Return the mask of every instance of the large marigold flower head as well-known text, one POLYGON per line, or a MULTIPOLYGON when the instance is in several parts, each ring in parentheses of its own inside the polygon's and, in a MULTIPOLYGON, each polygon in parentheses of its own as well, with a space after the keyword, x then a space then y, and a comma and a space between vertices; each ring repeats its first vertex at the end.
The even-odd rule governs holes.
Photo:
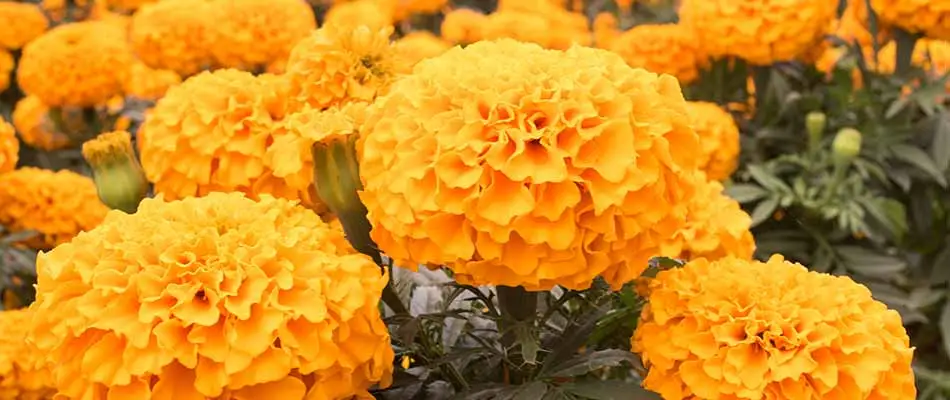
POLYGON ((210 33, 211 25, 219 22, 214 19, 215 3, 208 1, 182 0, 164 0, 157 3, 146 5, 133 16, 129 35, 131 45, 138 58, 153 68, 173 70, 184 76, 189 76, 212 66, 211 50, 214 45, 211 41, 210 33))
POLYGON ((33 312, 26 309, 0 311, 0 400, 39 400, 52 399, 55 392, 52 388, 51 374, 49 370, 39 366, 42 354, 35 351, 27 344, 26 339, 33 312))
POLYGON ((392 27, 375 30, 365 25, 343 25, 327 24, 314 32, 295 46, 288 62, 286 76, 289 86, 291 107, 298 110, 305 105, 321 109, 347 101, 372 101, 377 95, 385 92, 401 67, 397 63, 394 49, 389 39, 393 31, 392 27))
POLYGON ((0 117, 0 173, 2 173, 14 170, 19 160, 19 143, 13 126, 0 117))
POLYGON ((732 115, 715 103, 703 102, 687 102, 687 108, 693 128, 699 136, 702 144, 703 156, 700 162, 701 168, 707 175, 709 179, 721 181, 729 178, 738 166, 738 158, 740 150, 740 140, 739 129, 732 115))
POLYGON ((239 193, 215 193, 206 197, 169 201, 160 198, 144 200, 134 215, 113 210, 100 226, 39 257, 37 295, 29 339, 56 367, 53 373, 59 396, 66 399, 101 398, 137 400, 181 398, 250 399, 337 399, 369 396, 367 389, 377 381, 387 386, 391 378, 393 354, 387 329, 380 316, 378 303, 388 278, 370 258, 342 245, 343 233, 322 222, 317 215, 291 201, 264 196, 257 202, 239 193))
POLYGON ((58 131, 49 117, 49 109, 37 96, 26 96, 17 102, 12 113, 12 121, 21 140, 27 145, 41 150, 52 151, 68 147, 72 141, 68 136, 58 131))
POLYGON ((30 3, 8 2, 0 2, 0 48, 4 48, 12 50, 19 49, 31 41, 43 34, 49 27, 49 22, 40 7, 35 4, 30 3))
POLYGON ((950 40, 950 1, 946 0, 871 0, 871 5, 883 25, 895 26, 914 33, 920 33, 932 39, 950 40))
POLYGON ((10 87, 11 79, 11 74, 15 68, 15 61, 13 56, 8 50, 0 49, 0 94, 10 87))
POLYGON ((103 219, 108 209, 99 199, 95 185, 91 179, 67 170, 55 171, 26 167, 0 174, 0 215, 0 224, 14 231, 34 230, 38 232, 38 236, 28 240, 25 244, 36 249, 48 249, 69 241, 79 232, 95 228, 103 219))
POLYGON ((170 88, 180 84, 182 80, 180 75, 172 70, 155 69, 148 66, 143 63, 137 62, 131 67, 127 78, 123 83, 124 91, 126 95, 141 99, 152 100, 156 100, 162 97, 170 88))
POLYGON ((305 0, 214 0, 213 6, 217 8, 216 19, 211 25, 211 52, 217 64, 223 67, 254 70, 286 59, 297 42, 308 35, 317 25, 311 6, 305 0))
POLYGON ((787 0, 683 0, 680 10, 681 23, 696 27, 701 33, 701 45, 713 58, 738 57, 756 65, 767 65, 776 62, 796 60, 821 43, 830 24, 836 16, 837 1, 787 0))
POLYGON ((55 28, 33 41, 24 48, 17 72, 18 83, 25 92, 36 96, 49 106, 70 106, 87 107, 101 104, 122 92, 122 84, 134 59, 127 43, 125 33, 116 26, 106 22, 95 21, 65 24, 55 28))
POLYGON ((428 31, 416 31, 407 34, 395 41, 394 46, 395 53, 400 57, 404 66, 409 67, 413 66, 422 60, 432 58, 440 55, 447 51, 451 46, 449 43, 428 31))
POLYGON ((588 287, 597 274, 618 286, 640 274, 659 244, 651 238, 672 236, 685 216, 689 185, 678 173, 698 169, 698 137, 688 125, 684 99, 675 78, 628 67, 620 57, 607 51, 581 47, 558 51, 508 39, 453 48, 441 56, 417 65, 412 74, 398 80, 387 95, 371 106, 362 129, 360 172, 365 189, 361 194, 373 226, 372 237, 383 251, 407 267, 421 264, 448 265, 460 282, 519 286, 541 291, 556 285, 577 289, 588 287))
POLYGON ((458 8, 445 14, 440 31, 441 36, 449 42, 457 44, 470 44, 481 40, 484 36, 484 26, 487 19, 486 15, 479 11, 467 8, 458 8))
POLYGON ((633 350, 640 354, 649 371, 643 382, 643 386, 658 393, 666 400, 731 398, 738 399, 913 399, 916 395, 911 364, 913 353, 899 314, 872 298, 870 290, 848 278, 812 272, 777 255, 764 263, 730 258, 711 262, 705 259, 694 260, 684 267, 661 272, 646 284, 648 305, 644 309, 632 341, 633 350))
POLYGON ((327 12, 324 19, 324 25, 334 25, 349 26, 366 25, 372 30, 376 30, 383 29, 393 24, 396 20, 396 14, 398 6, 396 1, 390 0, 357 0, 343 3, 335 3, 327 12))
POLYGON ((683 84, 689 84, 698 78, 700 68, 707 64, 699 42, 699 37, 694 29, 689 26, 677 24, 664 24, 660 25, 639 25, 625 32, 614 40, 610 49, 621 55, 630 66, 643 68, 653 72, 673 75, 683 84))

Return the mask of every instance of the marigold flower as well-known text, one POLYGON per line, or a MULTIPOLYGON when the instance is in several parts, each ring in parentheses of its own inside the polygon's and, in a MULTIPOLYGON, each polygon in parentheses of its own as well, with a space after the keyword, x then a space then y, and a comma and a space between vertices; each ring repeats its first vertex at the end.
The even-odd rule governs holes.
POLYGON ((677 24, 665 24, 663 25, 639 25, 621 34, 613 43, 611 49, 620 55, 632 67, 644 68, 652 72, 669 74, 675 76, 683 85, 688 84, 697 79, 701 67, 707 64, 705 56, 702 52, 698 35, 691 27, 677 24))
POLYGON ((11 74, 15 67, 15 61, 13 55, 8 51, 0 48, 0 92, 3 92, 9 88, 11 80, 11 74))
POLYGON ((28 240, 25 244, 36 249, 44 250, 69 241, 79 232, 91 229, 101 222, 108 209, 98 198, 95 185, 91 179, 67 170, 53 171, 29 167, 24 167, 0 175, 0 205, 0 224, 14 231, 35 230, 40 236, 28 240))
POLYGON ((619 22, 616 17, 612 13, 602 12, 595 17, 592 27, 594 38, 594 45, 599 48, 607 49, 611 49, 621 33, 619 29, 619 22))
POLYGON ((222 67, 255 70, 275 62, 279 62, 286 59, 297 42, 307 36, 317 25, 312 9, 306 1, 300 0, 226 0, 212 3, 218 10, 215 21, 211 25, 210 36, 211 52, 216 62, 222 67))
POLYGON ((492 40, 506 38, 510 38, 525 42, 535 43, 549 49, 566 49, 576 44, 581 45, 588 45, 592 42, 585 15, 570 12, 560 9, 548 12, 540 13, 533 11, 509 10, 500 10, 487 16, 482 32, 484 40, 492 40))
POLYGON ((777 255, 765 262, 728 259, 711 262, 705 259, 692 261, 684 267, 661 272, 647 284, 648 305, 644 309, 632 341, 633 351, 639 353, 649 371, 642 384, 668 400, 733 398, 738 399, 912 399, 917 397, 911 365, 913 353, 899 314, 873 299, 870 290, 848 278, 812 272, 777 255))
POLYGON ((628 67, 620 57, 607 51, 577 46, 563 52, 508 39, 453 48, 438 58, 418 64, 412 74, 397 80, 390 92, 369 108, 363 130, 360 171, 365 189, 361 194, 373 225, 372 236, 381 249, 403 266, 429 264, 449 266, 459 282, 516 286, 543 291, 555 285, 583 289, 600 273, 615 287, 639 275, 657 252, 654 237, 671 237, 684 221, 690 186, 678 173, 698 169, 699 140, 687 122, 685 101, 675 79, 628 67))
POLYGON ((148 4, 152 3, 159 2, 158 0, 104 0, 103 3, 108 9, 126 13, 129 13, 137 10, 141 7, 148 4))
POLYGON ((49 22, 40 7, 35 4, 28 3, 8 2, 0 2, 0 48, 4 48, 12 50, 19 49, 31 41, 44 33, 49 28, 49 22))
POLYGON ((687 102, 687 108, 693 128, 699 136, 702 144, 703 156, 700 162, 701 168, 707 175, 709 179, 720 181, 727 179, 737 169, 740 147, 739 130, 732 116, 715 103, 701 102, 687 102))
POLYGON ((408 0, 397 3, 402 10, 400 13, 405 15, 416 14, 429 14, 436 13, 446 8, 449 2, 448 0, 408 0))
POLYGON ((132 147, 130 134, 126 131, 114 131, 100 134, 95 138, 84 143, 82 147, 82 155, 92 168, 94 180, 98 191, 98 195, 102 202, 113 209, 117 209, 130 213, 135 212, 141 200, 147 196, 149 188, 148 181, 132 147))
MULTIPOLYGON (((848 0, 847 6, 843 14, 835 23, 832 30, 834 35, 849 42, 856 41, 859 45, 864 46, 871 47, 874 41, 871 33, 869 29, 869 15, 867 8, 866 0, 848 0)), ((890 34, 889 29, 885 26, 878 25, 878 36, 877 40, 879 44, 885 43, 890 34)))
POLYGON ((444 17, 440 31, 441 35, 446 41, 457 44, 470 44, 481 40, 484 36, 484 28, 487 18, 484 14, 476 10, 465 8, 458 8, 447 13, 444 17))
POLYGON ((18 156, 19 150, 19 142, 15 134, 15 131, 13 126, 0 117, 0 173, 3 173, 14 170, 19 160, 18 156))
POLYGON ((17 102, 12 113, 12 121, 21 140, 27 145, 41 150, 52 151, 70 146, 70 138, 57 130, 48 116, 49 109, 37 96, 26 96, 17 102))
POLYGON ((212 58, 211 51, 213 46, 210 35, 211 25, 220 22, 215 19, 215 3, 207 1, 183 0, 164 0, 157 3, 146 5, 133 16, 130 33, 130 42, 138 58, 152 68, 173 70, 184 76, 189 76, 212 66, 212 58))
POLYGON ((390 384, 394 357, 387 328, 380 317, 378 303, 388 278, 370 258, 340 245, 343 233, 328 226, 317 215, 291 201, 264 196, 256 202, 239 193, 215 193, 208 196, 168 202, 160 198, 144 200, 135 214, 112 212, 100 226, 37 258, 38 283, 34 317, 28 338, 56 366, 53 378, 61 398, 160 399, 337 399, 369 396, 367 389, 375 383, 390 384))
POLYGON ((172 70, 153 69, 142 63, 136 62, 131 67, 127 78, 123 83, 123 87, 126 95, 147 100, 156 100, 160 98, 172 87, 180 84, 182 80, 178 73, 172 70))
POLYGON ((683 0, 680 10, 680 23, 697 27, 702 33, 700 45, 714 58, 737 57, 757 65, 768 65, 776 62, 796 60, 822 42, 828 27, 836 16, 837 1, 788 0, 683 0))
POLYGON ((444 53, 452 46, 449 43, 428 31, 415 31, 409 33, 394 42, 394 48, 395 52, 401 59, 405 66, 410 68, 422 60, 435 57, 444 53))
POLYGON ((0 400, 39 400, 52 399, 55 392, 52 388, 51 374, 48 369, 37 367, 42 355, 34 350, 25 342, 33 312, 25 309, 0 311, 0 400))
POLYGON ((88 107, 103 103, 112 97, 121 93, 123 82, 133 61, 132 53, 125 41, 126 34, 116 26, 108 23, 95 21, 65 24, 55 28, 28 44, 24 49, 17 72, 18 83, 26 93, 37 96, 46 104, 54 107, 67 106, 88 107))
POLYGON ((397 3, 391 0, 356 0, 356 1, 334 4, 327 12, 324 18, 323 26, 330 25, 351 26, 364 25, 375 31, 391 26, 396 21, 397 3))
MULTIPOLYGON (((920 39, 916 44, 911 59, 912 64, 926 70, 934 77, 942 77, 945 73, 950 72, 950 42, 941 40, 920 39)), ((897 48, 896 43, 892 41, 883 46, 877 55, 877 59, 876 68, 872 65, 875 70, 882 74, 893 74, 896 69, 896 58, 897 48)))
POLYGON ((327 24, 314 32, 295 46, 288 62, 286 74, 292 110, 300 110, 305 104, 320 110, 347 101, 371 101, 386 90, 400 68, 395 59, 395 52, 389 38, 392 33, 392 26, 375 31, 368 26, 336 25, 327 24))
POLYGON ((883 25, 895 26, 914 33, 921 33, 932 39, 945 40, 950 40, 950 0, 871 0, 871 5, 883 25))

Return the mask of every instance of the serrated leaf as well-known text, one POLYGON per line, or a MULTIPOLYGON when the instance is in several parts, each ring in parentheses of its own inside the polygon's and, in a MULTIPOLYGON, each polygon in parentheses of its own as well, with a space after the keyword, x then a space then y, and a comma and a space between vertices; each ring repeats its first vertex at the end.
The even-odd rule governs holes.
POLYGON ((590 372, 601 368, 617 366, 625 362, 635 366, 639 361, 634 354, 629 351, 612 349, 610 350, 602 350, 579 355, 560 364, 553 367, 550 372, 545 375, 548 377, 571 377, 584 375, 590 372))
POLYGON ((641 387, 640 383, 614 380, 606 381, 588 381, 572 383, 559 386, 561 389, 586 399, 595 400, 612 400, 616 399, 637 400, 661 400, 660 396, 641 387))
POLYGON ((769 219, 777 208, 780 202, 779 197, 771 197, 759 203, 753 210, 751 214, 752 223, 752 227, 754 227, 769 219))
POLYGON ((744 184, 734 184, 725 189, 724 193, 741 204, 743 204, 755 201, 770 195, 768 191, 756 185, 744 184))
POLYGON ((878 253, 872 250, 856 246, 840 246, 835 249, 850 270, 872 277, 891 278, 905 269, 907 265, 905 261, 894 257, 878 253))
POLYGON ((912 165, 931 176, 935 181, 943 187, 947 187, 947 182, 943 174, 928 154, 919 148, 913 146, 902 144, 892 146, 891 149, 895 157, 912 165))
POLYGON ((938 116, 930 151, 932 157, 939 171, 946 171, 950 165, 950 115, 946 112, 942 112, 938 116))

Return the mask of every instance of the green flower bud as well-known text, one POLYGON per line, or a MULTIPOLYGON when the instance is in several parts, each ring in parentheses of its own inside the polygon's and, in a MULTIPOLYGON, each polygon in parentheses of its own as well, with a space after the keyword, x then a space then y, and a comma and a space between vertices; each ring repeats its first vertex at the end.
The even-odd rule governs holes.
POLYGON ((149 187, 145 174, 132 149, 130 133, 123 131, 116 131, 102 134, 95 138, 83 144, 82 151, 83 156, 93 169, 93 176, 97 189, 99 197, 103 203, 113 209, 117 209, 129 213, 135 213, 141 200, 146 197, 149 187))
POLYGON ((833 142, 833 155, 835 163, 845 164, 849 163, 860 154, 862 143, 862 133, 853 128, 844 128, 838 132, 833 142))
POLYGON ((820 142, 827 124, 827 117, 823 112, 817 111, 807 113, 805 121, 806 129, 809 136, 809 142, 815 145, 820 142))

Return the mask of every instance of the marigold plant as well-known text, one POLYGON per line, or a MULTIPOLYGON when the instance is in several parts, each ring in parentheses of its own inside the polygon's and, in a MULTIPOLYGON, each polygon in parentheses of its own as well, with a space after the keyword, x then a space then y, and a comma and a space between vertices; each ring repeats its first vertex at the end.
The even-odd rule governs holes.
POLYGON ((661 272, 646 285, 648 305, 644 309, 632 342, 633 350, 640 354, 649 372, 642 383, 668 400, 705 398, 768 399, 914 399, 916 392, 911 364, 913 353, 899 314, 873 299, 869 290, 849 278, 811 272, 800 265, 787 262, 780 256, 774 256, 766 262, 725 259, 714 262, 698 259, 681 268, 661 272))
POLYGON ((701 167, 710 179, 722 181, 728 179, 737 168, 740 149, 739 129, 731 114, 722 109, 718 104, 706 102, 687 102, 687 108, 693 128, 699 136, 702 144, 703 156, 700 162, 701 167))
POLYGON ((37 295, 29 338, 54 366, 54 383, 63 399, 105 398, 130 400, 184 398, 243 399, 338 399, 369 396, 367 389, 378 382, 385 386, 391 381, 393 351, 377 305, 388 278, 370 258, 342 245, 342 232, 331 228, 315 214, 291 201, 265 196, 255 202, 238 193, 215 193, 206 197, 167 202, 160 198, 144 200, 135 214, 112 211, 102 225, 39 257, 37 295))
POLYGON ((55 126, 48 116, 50 110, 37 96, 26 96, 17 102, 12 113, 12 122, 15 127, 20 138, 26 145, 46 151, 52 151, 64 148, 70 145, 71 140, 68 136, 56 130, 55 126))
POLYGON ((26 342, 28 331, 33 312, 25 309, 0 311, 0 400, 39 400, 52 399, 55 392, 52 388, 52 381, 50 372, 47 368, 38 367, 43 355, 31 348, 26 342))
POLYGON ((227 0, 212 3, 217 9, 210 34, 211 52, 217 64, 223 67, 250 70, 258 69, 269 64, 286 60, 295 44, 316 28, 316 21, 310 5, 305 0, 227 0))
POLYGON ((49 22, 40 7, 35 4, 14 2, 0 2, 0 48, 4 48, 12 50, 19 49, 31 41, 45 32, 49 26, 49 22))
POLYGON ((911 32, 923 34, 933 39, 950 40, 950 0, 871 0, 871 5, 881 22, 885 25, 895 26, 911 32))
POLYGON ((88 107, 101 104, 122 92, 122 84, 133 61, 132 53, 125 41, 125 33, 116 26, 105 22, 94 21, 65 24, 55 28, 28 44, 24 49, 17 72, 18 83, 24 91, 39 98, 46 104, 53 107, 66 106, 88 107))
POLYGON ((79 232, 95 228, 103 219, 108 209, 98 199, 96 186, 91 179, 67 170, 56 171, 27 167, 0 174, 0 215, 0 224, 15 232, 27 230, 37 231, 38 236, 28 239, 25 244, 36 249, 45 250, 69 241, 79 232))
POLYGON ((0 117, 0 173, 2 173, 14 170, 18 161, 19 147, 19 142, 16 136, 14 127, 10 124, 0 117))
POLYGON ((680 10, 680 23, 693 26, 701 32, 701 45, 713 58, 737 57, 757 65, 765 65, 783 61, 790 61, 798 59, 821 43, 829 26, 836 16, 837 1, 787 0, 683 0, 680 10))
POLYGON ((129 35, 131 44, 138 58, 150 67, 173 70, 184 76, 189 76, 212 66, 211 52, 213 45, 210 35, 211 25, 217 23, 214 3, 207 1, 181 0, 165 0, 160 2, 146 5, 133 16, 129 35))
POLYGON ((684 99, 675 78, 628 67, 618 55, 580 46, 562 52, 508 39, 451 49, 440 57, 418 64, 412 74, 397 81, 390 92, 369 109, 364 128, 360 171, 365 189, 361 195, 373 224, 372 237, 383 251, 406 267, 422 264, 448 265, 460 282, 546 289, 556 284, 569 288, 586 288, 601 273, 616 287, 639 275, 657 251, 653 237, 670 237, 682 223, 690 187, 678 172, 695 170, 700 151, 698 138, 688 124, 684 99))
POLYGON ((708 64, 699 42, 699 37, 693 27, 677 24, 650 25, 646 24, 637 26, 623 33, 613 41, 610 49, 619 54, 630 66, 643 68, 655 72, 673 75, 683 84, 689 84, 698 78, 700 68, 708 64))

